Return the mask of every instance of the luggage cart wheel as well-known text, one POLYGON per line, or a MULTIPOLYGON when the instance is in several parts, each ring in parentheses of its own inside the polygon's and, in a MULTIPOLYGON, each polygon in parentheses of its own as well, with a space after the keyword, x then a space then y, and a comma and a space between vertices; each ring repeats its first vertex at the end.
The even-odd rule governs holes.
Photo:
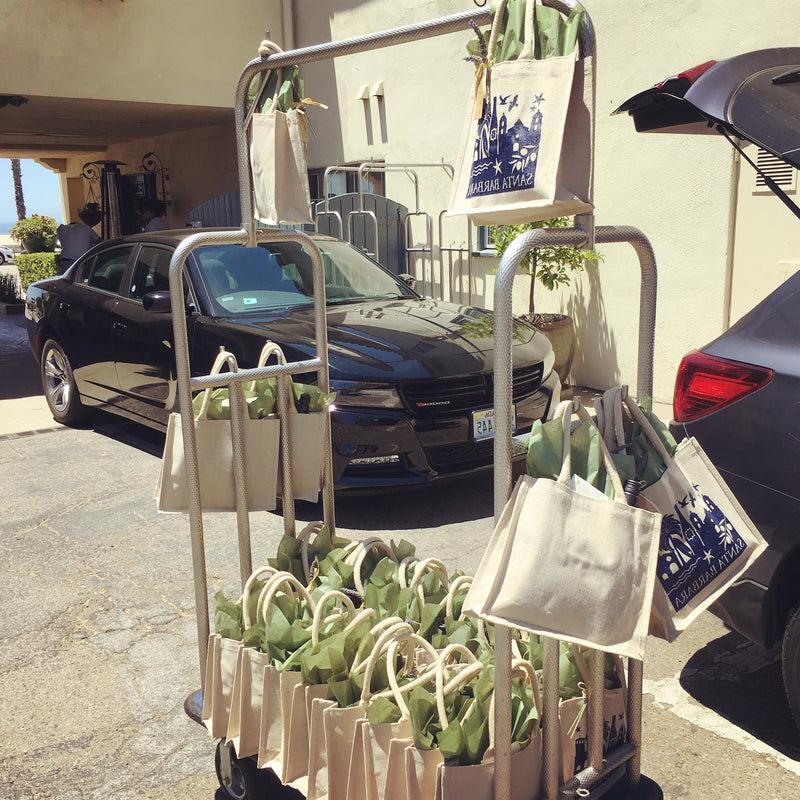
POLYGON ((225 744, 224 740, 220 740, 217 745, 215 756, 215 769, 219 784, 226 797, 232 800, 263 800, 264 794, 264 780, 253 759, 249 758, 241 759, 237 758, 232 747, 225 744))

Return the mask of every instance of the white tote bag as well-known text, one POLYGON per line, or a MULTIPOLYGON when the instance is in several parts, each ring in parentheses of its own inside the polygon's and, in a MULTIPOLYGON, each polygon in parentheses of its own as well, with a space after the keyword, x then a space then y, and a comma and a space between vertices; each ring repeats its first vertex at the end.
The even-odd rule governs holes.
MULTIPOLYGON (((203 511, 236 511, 236 496, 233 471, 233 451, 231 421, 207 419, 211 390, 206 390, 201 408, 195 420, 195 432, 199 477, 201 506, 203 511)), ((245 468, 248 510, 274 510, 276 506, 279 442, 279 418, 273 415, 263 419, 251 419, 245 406, 243 413, 245 468)), ((188 512, 188 483, 185 466, 185 454, 180 415, 174 412, 169 418, 159 480, 155 494, 158 510, 162 512, 188 512)), ((225 362, 233 372, 239 368, 233 354, 223 351, 218 354, 210 374, 218 374, 225 362)))
MULTIPOLYGON (((233 746, 238 758, 254 755, 258 752, 261 710, 263 701, 263 682, 264 670, 269 664, 269 655, 250 647, 242 646, 239 651, 234 675, 227 732, 227 743, 233 746)), ((266 566, 255 570, 245 584, 241 598, 244 630, 249 629, 254 621, 250 619, 249 601, 257 580, 268 579, 262 589, 262 594, 266 591, 276 573, 274 568, 266 566)))
MULTIPOLYGON (((524 44, 518 59, 498 63, 486 68, 486 92, 481 91, 482 81, 477 81, 475 95, 468 104, 467 118, 449 204, 449 215, 466 214, 477 224, 513 224, 590 212, 592 109, 584 94, 591 89, 591 59, 581 60, 576 70, 577 47, 572 54, 534 60, 535 10, 536 0, 526 0, 524 44)), ((505 5, 503 1, 495 13, 489 47, 491 59, 504 15, 505 5)))
MULTIPOLYGON (((585 692, 582 696, 560 701, 559 706, 560 740, 559 759, 562 782, 567 782, 577 773, 588 766, 588 721, 586 688, 590 683, 590 677, 580 651, 577 647, 572 646, 573 657, 583 679, 582 688, 585 692)), ((614 656, 614 668, 620 687, 604 690, 603 703, 603 750, 604 756, 627 741, 627 689, 624 668, 621 657, 614 656)))
MULTIPOLYGON (((564 430, 562 469, 557 481, 521 476, 491 538, 464 604, 465 611, 493 622, 638 659, 643 659, 653 594, 661 515, 626 505, 621 482, 606 447, 601 443, 603 460, 615 491, 615 500, 592 498, 570 487, 570 425, 572 401, 566 401, 558 407, 557 416, 562 419, 564 430)), ((578 404, 579 417, 593 425, 587 411, 578 404)))
POLYGON ((234 679, 239 653, 243 646, 240 641, 224 638, 217 634, 209 635, 205 671, 203 703, 201 716, 204 724, 213 738, 225 738, 227 733, 234 679))
MULTIPOLYGON (((330 411, 301 413, 296 410, 291 385, 291 379, 286 379, 289 395, 289 415, 288 420, 281 419, 281 424, 288 424, 290 437, 290 461, 292 486, 295 499, 314 503, 318 501, 322 483, 322 473, 325 448, 324 444, 325 420, 330 411)), ((271 356, 275 356, 279 364, 286 364, 286 358, 280 346, 268 340, 262 348, 257 367, 265 366, 271 356)), ((278 488, 282 487, 282 467, 278 474, 278 488)))
MULTIPOLYGON (((278 92, 281 86, 282 74, 278 74, 271 109, 263 113, 252 113, 249 120, 250 132, 250 160, 255 202, 254 217, 267 225, 276 225, 280 223, 312 223, 305 137, 306 125, 302 108, 292 108, 285 112, 278 110, 277 105, 278 92)), ((253 104, 254 109, 260 101, 260 92, 253 104)))
MULTIPOLYGON (((262 697, 257 758, 257 766, 271 768, 282 781, 288 772, 291 724, 295 699, 303 709, 301 717, 306 718, 305 693, 301 673, 294 671, 280 670, 272 664, 264 667, 262 683, 262 697)), ((279 589, 293 592, 298 602, 304 602, 308 610, 313 614, 315 607, 314 600, 303 585, 289 572, 278 572, 264 589, 259 599, 259 615, 265 619, 279 589)), ((307 753, 305 757, 301 756, 300 761, 304 764, 307 753)))
POLYGON ((768 545, 694 437, 686 439, 679 444, 673 458, 669 453, 655 430, 634 399, 620 386, 604 395, 604 408, 608 408, 607 398, 611 392, 617 408, 605 412, 607 428, 614 420, 614 435, 620 445, 625 443, 625 433, 618 410, 623 403, 667 468, 659 480, 641 491, 638 505, 663 513, 651 632, 671 642, 742 576, 768 545))

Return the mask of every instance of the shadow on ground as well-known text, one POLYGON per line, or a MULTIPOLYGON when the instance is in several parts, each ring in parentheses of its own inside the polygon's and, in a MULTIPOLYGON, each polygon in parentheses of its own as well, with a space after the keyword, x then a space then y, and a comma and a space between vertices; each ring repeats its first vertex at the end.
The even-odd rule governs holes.
POLYGON ((784 691, 780 661, 780 648, 774 648, 768 651, 746 640, 737 633, 731 632, 710 642, 691 657, 681 673, 680 682, 683 689, 701 704, 711 709, 735 725, 791 759, 800 762, 800 732, 795 725, 788 707, 784 691))
MULTIPOLYGON (((337 525, 344 528, 363 530, 406 530, 485 519, 493 515, 493 492, 491 471, 479 475, 412 488, 395 490, 386 489, 359 493, 337 492, 335 504, 337 525)), ((160 459, 163 452, 165 437, 163 433, 109 413, 97 411, 89 419, 86 427, 98 434, 120 442, 160 459)), ((322 519, 322 503, 313 504, 299 501, 296 505, 296 516, 299 521, 306 522, 322 519)))

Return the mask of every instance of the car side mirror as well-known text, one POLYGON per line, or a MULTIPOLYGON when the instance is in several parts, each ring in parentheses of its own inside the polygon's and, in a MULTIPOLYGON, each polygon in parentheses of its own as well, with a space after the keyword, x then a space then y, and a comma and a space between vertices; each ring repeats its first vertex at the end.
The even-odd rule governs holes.
POLYGON ((413 290, 417 281, 416 277, 408 273, 398 274, 399 279, 402 281, 413 290))
POLYGON ((171 313, 171 300, 170 291, 153 291, 148 293, 143 296, 142 301, 144 309, 149 312, 160 313, 171 313))

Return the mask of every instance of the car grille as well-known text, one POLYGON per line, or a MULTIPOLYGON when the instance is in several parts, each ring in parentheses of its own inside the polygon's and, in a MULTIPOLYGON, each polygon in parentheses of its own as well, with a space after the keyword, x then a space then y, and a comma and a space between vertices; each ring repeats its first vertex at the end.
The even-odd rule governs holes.
MULTIPOLYGON (((401 394, 407 406, 415 415, 427 417, 446 416, 458 412, 471 410, 489 406, 493 403, 493 374, 483 374, 453 378, 406 382, 401 385, 401 394)), ((513 370, 513 398, 515 402, 531 395, 538 389, 542 380, 543 366, 541 362, 532 366, 522 367, 513 370)))
MULTIPOLYGON (((491 464, 493 460, 493 440, 476 441, 426 448, 425 453, 431 467, 439 473, 443 473, 463 471, 474 469, 491 464)), ((512 457, 517 458, 523 457, 527 451, 527 439, 515 439, 512 443, 512 457)))

